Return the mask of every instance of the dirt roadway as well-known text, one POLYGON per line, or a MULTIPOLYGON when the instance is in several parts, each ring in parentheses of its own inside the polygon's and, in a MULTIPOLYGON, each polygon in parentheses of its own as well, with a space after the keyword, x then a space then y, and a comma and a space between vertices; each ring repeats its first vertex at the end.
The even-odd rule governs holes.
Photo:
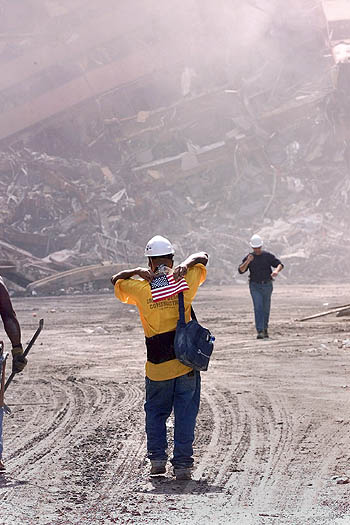
POLYGON ((150 481, 145 453, 143 402, 143 338, 135 309, 119 304, 113 296, 41 298, 15 300, 16 309, 27 338, 35 330, 39 317, 45 317, 45 329, 30 356, 30 364, 24 375, 9 390, 7 397, 13 415, 5 420, 5 458, 8 470, 0 479, 0 523, 8 525, 47 524, 197 524, 281 525, 332 524, 350 524, 350 485, 338 485, 332 476, 350 474, 350 349, 340 348, 335 340, 350 337, 350 319, 330 317, 304 323, 293 323, 295 317, 322 310, 325 302, 331 306, 350 302, 350 286, 287 287, 279 284, 274 291, 270 341, 255 341, 250 300, 246 286, 224 289, 204 286, 196 302, 199 318, 210 327, 217 337, 215 355, 209 373, 203 374, 202 402, 195 445, 196 465, 194 481, 178 483, 170 476, 150 481))

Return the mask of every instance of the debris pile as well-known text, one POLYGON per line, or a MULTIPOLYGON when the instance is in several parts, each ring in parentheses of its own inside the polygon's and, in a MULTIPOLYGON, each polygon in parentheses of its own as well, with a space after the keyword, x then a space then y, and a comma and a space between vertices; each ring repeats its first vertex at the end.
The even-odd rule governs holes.
MULTIPOLYGON (((130 213, 130 201, 125 191, 96 163, 75 159, 71 160, 35 153, 26 149, 20 152, 2 153, 0 157, 0 201, 1 217, 0 221, 1 273, 11 282, 10 287, 17 291, 22 291, 28 286, 31 292, 30 283, 54 276, 59 272, 71 270, 70 276, 74 275, 73 268, 90 265, 104 261, 112 261, 116 264, 121 261, 127 263, 137 255, 138 247, 128 240, 130 213), (121 231, 121 221, 125 229, 121 231)), ((108 284, 107 277, 113 271, 109 268, 107 274, 103 269, 98 272, 105 280, 104 287, 108 284)), ((62 282, 53 279, 54 287, 62 282)))
MULTIPOLYGON (((38 279, 44 291, 71 290, 90 276, 105 288, 107 269, 99 270, 98 264, 144 265, 143 250, 145 242, 156 233, 169 236, 175 245, 178 259, 202 248, 211 254, 211 279, 217 283, 243 281, 235 269, 246 253, 251 233, 259 233, 264 239, 265 245, 282 259, 286 267, 281 277, 291 282, 339 281, 350 277, 350 233, 348 213, 350 198, 349 93, 350 63, 335 64, 320 1, 295 2, 269 12, 266 2, 245 4, 246 15, 253 15, 263 28, 258 46, 252 54, 251 41, 228 42, 227 54, 212 52, 205 57, 194 51, 187 63, 174 61, 128 85, 109 90, 88 103, 82 98, 81 103, 12 138, 5 141, 0 158, 0 219, 1 271, 17 290, 35 291, 38 279), (71 280, 73 269, 87 266, 75 279, 71 280), (58 272, 69 272, 58 280, 58 272)), ((208 25, 197 43, 220 38, 219 33, 208 25)), ((202 8, 210 11, 211 2, 202 8)))

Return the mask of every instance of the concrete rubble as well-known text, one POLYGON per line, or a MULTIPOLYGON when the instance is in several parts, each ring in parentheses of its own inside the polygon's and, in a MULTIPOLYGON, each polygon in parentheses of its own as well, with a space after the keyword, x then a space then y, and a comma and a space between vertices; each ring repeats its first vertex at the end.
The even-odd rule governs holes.
POLYGON ((336 483, 340 485, 349 484, 350 482, 350 481, 349 477, 345 476, 340 476, 342 477, 336 477, 336 483))
MULTIPOLYGON (((41 293, 35 282, 45 280, 45 293, 67 293, 78 289, 86 291, 109 287, 105 269, 97 272, 89 289, 88 270, 82 270, 78 279, 69 278, 69 272, 76 268, 105 264, 144 265, 142 254, 145 241, 155 233, 167 235, 174 241, 179 259, 198 249, 206 249, 211 254, 212 280, 219 283, 242 282, 235 269, 248 248, 247 241, 252 233, 258 233, 264 238, 266 246, 280 256, 287 266, 280 278, 288 278, 288 282, 313 282, 343 280, 350 276, 350 233, 348 214, 350 195, 349 91, 350 65, 339 50, 338 21, 332 20, 319 1, 293 1, 279 9, 280 1, 254 0, 241 7, 243 16, 252 16, 263 29, 254 47, 248 38, 226 43, 226 53, 220 55, 213 50, 204 58, 199 49, 192 50, 186 63, 186 36, 177 57, 165 61, 169 49, 165 46, 162 63, 150 71, 120 85, 115 78, 108 89, 98 88, 90 99, 83 91, 80 99, 64 99, 67 107, 56 105, 58 82, 55 76, 44 94, 52 103, 48 112, 41 114, 40 121, 18 119, 16 126, 6 129, 6 119, 25 109, 20 102, 11 112, 4 101, 11 85, 0 86, 2 121, 0 125, 0 222, 1 272, 14 292, 41 293), (54 279, 61 272, 68 272, 63 285, 61 278, 54 279)), ((204 2, 200 8, 191 0, 181 17, 195 17, 204 36, 213 44, 218 35, 218 27, 206 26, 212 3, 204 2)), ((113 41, 98 69, 102 78, 107 65, 120 64, 113 54, 113 41)), ((28 83, 26 98, 34 105, 40 102, 28 83)), ((24 57, 33 52, 34 43, 29 40, 22 51, 24 57)), ((160 56, 158 47, 152 44, 152 53, 160 56)), ((12 64, 0 57, 8 69, 12 64)), ((52 65, 42 64, 43 72, 52 65)), ((237 25, 237 15, 230 20, 237 25)))

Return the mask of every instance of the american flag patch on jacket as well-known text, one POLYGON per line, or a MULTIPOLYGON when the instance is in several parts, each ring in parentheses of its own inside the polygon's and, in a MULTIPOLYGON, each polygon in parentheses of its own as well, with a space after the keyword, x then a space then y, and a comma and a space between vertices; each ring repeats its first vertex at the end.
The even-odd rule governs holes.
POLYGON ((154 279, 151 283, 151 292, 153 301, 156 302, 163 300, 167 298, 175 295, 182 291, 189 290, 187 283, 184 278, 180 279, 179 281, 175 281, 172 275, 160 275, 154 279))

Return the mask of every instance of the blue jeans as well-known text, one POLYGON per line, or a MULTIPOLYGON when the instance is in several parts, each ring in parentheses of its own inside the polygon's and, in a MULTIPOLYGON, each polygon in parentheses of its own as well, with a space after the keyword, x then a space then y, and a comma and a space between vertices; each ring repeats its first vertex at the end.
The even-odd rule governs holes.
POLYGON ((265 330, 267 330, 269 321, 270 310, 271 302, 271 297, 273 289, 272 281, 265 283, 256 283, 251 281, 249 284, 250 292, 252 297, 254 308, 256 330, 259 332, 265 330))
POLYGON ((193 466, 193 449, 194 433, 200 401, 200 388, 201 380, 199 372, 195 372, 172 379, 161 381, 153 381, 146 377, 146 400, 145 404, 147 444, 148 458, 152 461, 167 461, 166 451, 168 446, 167 438, 166 421, 174 409, 174 450, 171 462, 174 468, 185 468, 193 466))
POLYGON ((2 407, 0 407, 0 459, 2 458, 3 446, 3 440, 2 436, 3 422, 4 408, 2 407))

